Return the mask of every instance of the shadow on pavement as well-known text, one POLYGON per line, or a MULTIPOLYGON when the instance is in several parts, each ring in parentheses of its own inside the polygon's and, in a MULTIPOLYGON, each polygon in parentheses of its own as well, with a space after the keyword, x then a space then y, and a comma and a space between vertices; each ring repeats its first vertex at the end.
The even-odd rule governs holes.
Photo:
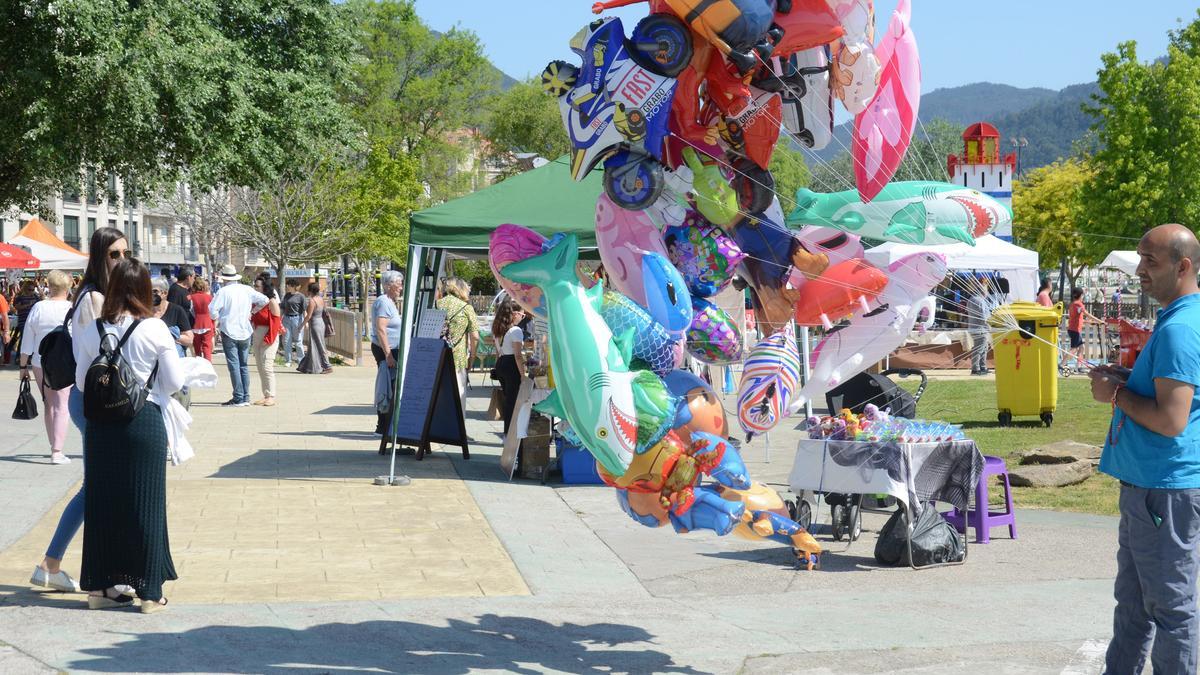
POLYGON ((350 440, 363 440, 378 441, 381 437, 373 431, 344 431, 322 430, 312 430, 310 431, 274 432, 266 432, 270 435, 285 436, 320 436, 350 440))
POLYGON ((247 627, 211 626, 178 633, 138 632, 117 645, 81 650, 92 657, 70 662, 71 669, 111 672, 190 672, 194 671, 257 672, 370 670, 376 672, 465 673, 480 669, 524 673, 548 670, 568 672, 645 672, 700 673, 705 671, 675 664, 670 655, 649 649, 656 637, 640 627, 611 623, 557 625, 536 619, 485 614, 469 621, 450 619, 444 627, 400 621, 370 621, 358 623, 328 623, 302 629, 262 626, 247 627))
POLYGON ((28 585, 6 585, 0 584, 0 606, 43 607, 48 607, 66 609, 86 609, 86 595, 79 593, 64 593, 47 589, 36 589, 28 585))
POLYGON ((346 405, 338 405, 327 407, 311 413, 315 415, 366 415, 375 416, 375 411, 374 406, 370 404, 350 404, 346 405))
POLYGON ((378 457, 371 447, 369 452, 345 450, 295 449, 263 449, 223 465, 208 478, 255 479, 294 479, 303 480, 324 479, 363 478, 372 471, 372 458, 378 457))

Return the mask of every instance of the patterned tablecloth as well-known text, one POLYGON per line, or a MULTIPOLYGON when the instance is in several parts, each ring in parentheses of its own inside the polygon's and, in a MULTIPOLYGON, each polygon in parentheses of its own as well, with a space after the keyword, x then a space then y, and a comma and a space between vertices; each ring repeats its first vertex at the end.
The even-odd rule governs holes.
POLYGON ((982 471, 985 460, 973 440, 912 444, 892 442, 836 441, 806 439, 801 441, 789 479, 790 488, 797 493, 804 490, 828 493, 873 494, 889 494, 908 505, 914 515, 919 514, 921 505, 931 501, 943 501, 965 511, 982 471))

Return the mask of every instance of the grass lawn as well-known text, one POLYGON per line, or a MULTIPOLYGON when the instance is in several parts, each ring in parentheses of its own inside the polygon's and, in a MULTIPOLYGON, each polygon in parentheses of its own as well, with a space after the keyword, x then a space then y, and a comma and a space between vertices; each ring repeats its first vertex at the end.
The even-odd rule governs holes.
MULTIPOLYGON (((1111 415, 1109 406, 1095 402, 1090 395, 1090 381, 1085 376, 1059 379, 1058 403, 1052 427, 1046 428, 1037 417, 1017 418, 1011 427, 999 427, 997 420, 995 385, 993 380, 931 380, 917 407, 918 414, 921 418, 942 420, 962 425, 968 436, 975 440, 983 453, 1005 458, 1010 466, 1016 463, 1012 455, 1050 442, 1067 439, 1102 446, 1111 415)), ((1113 515, 1117 514, 1118 483, 1109 477, 1098 474, 1079 484, 1061 488, 1014 488, 1014 501, 1021 508, 1043 508, 1113 515)), ((990 500, 995 504, 1003 491, 993 486, 989 491, 990 500)), ((900 381, 907 389, 915 389, 915 383, 900 381)))

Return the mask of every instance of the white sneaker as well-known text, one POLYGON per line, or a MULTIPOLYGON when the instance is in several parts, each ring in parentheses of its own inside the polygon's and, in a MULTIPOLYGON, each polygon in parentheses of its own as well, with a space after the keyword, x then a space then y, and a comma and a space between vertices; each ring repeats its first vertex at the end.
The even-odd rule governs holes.
POLYGON ((38 565, 30 579, 30 583, 35 586, 44 587, 48 587, 63 592, 81 593, 82 591, 77 581, 64 571, 60 570, 53 574, 48 573, 45 569, 38 565))
POLYGON ((53 452, 50 459, 51 464, 59 465, 71 463, 71 459, 64 454, 60 452, 53 452))
POLYGON ((235 407, 248 407, 252 404, 248 401, 242 401, 235 404, 235 407))

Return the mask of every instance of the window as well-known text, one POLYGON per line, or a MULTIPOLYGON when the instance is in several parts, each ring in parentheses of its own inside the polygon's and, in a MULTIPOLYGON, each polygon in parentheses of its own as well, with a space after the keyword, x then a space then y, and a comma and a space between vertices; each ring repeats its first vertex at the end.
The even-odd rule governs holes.
POLYGON ((110 210, 116 210, 117 183, 115 174, 109 174, 107 178, 106 198, 110 210))
POLYGON ((20 219, 19 222, 19 229, 24 229, 27 224, 28 224, 29 220, 27 219, 20 219))
POLYGON ((96 218, 90 217, 87 220, 88 231, 87 232, 89 240, 96 230, 96 218))
POLYGON ((96 177, 94 170, 89 170, 87 174, 86 184, 87 202, 90 205, 95 205, 99 204, 98 187, 96 177))
POLYGON ((64 242, 70 246, 77 248, 80 246, 79 227, 79 218, 76 216, 63 216, 63 224, 64 242))
POLYGON ((63 195, 63 200, 68 203, 80 203, 80 195, 78 187, 73 185, 71 185, 64 188, 63 195))
POLYGON ((108 227, 115 228, 117 227, 117 221, 114 219, 109 219, 108 222, 108 227))

